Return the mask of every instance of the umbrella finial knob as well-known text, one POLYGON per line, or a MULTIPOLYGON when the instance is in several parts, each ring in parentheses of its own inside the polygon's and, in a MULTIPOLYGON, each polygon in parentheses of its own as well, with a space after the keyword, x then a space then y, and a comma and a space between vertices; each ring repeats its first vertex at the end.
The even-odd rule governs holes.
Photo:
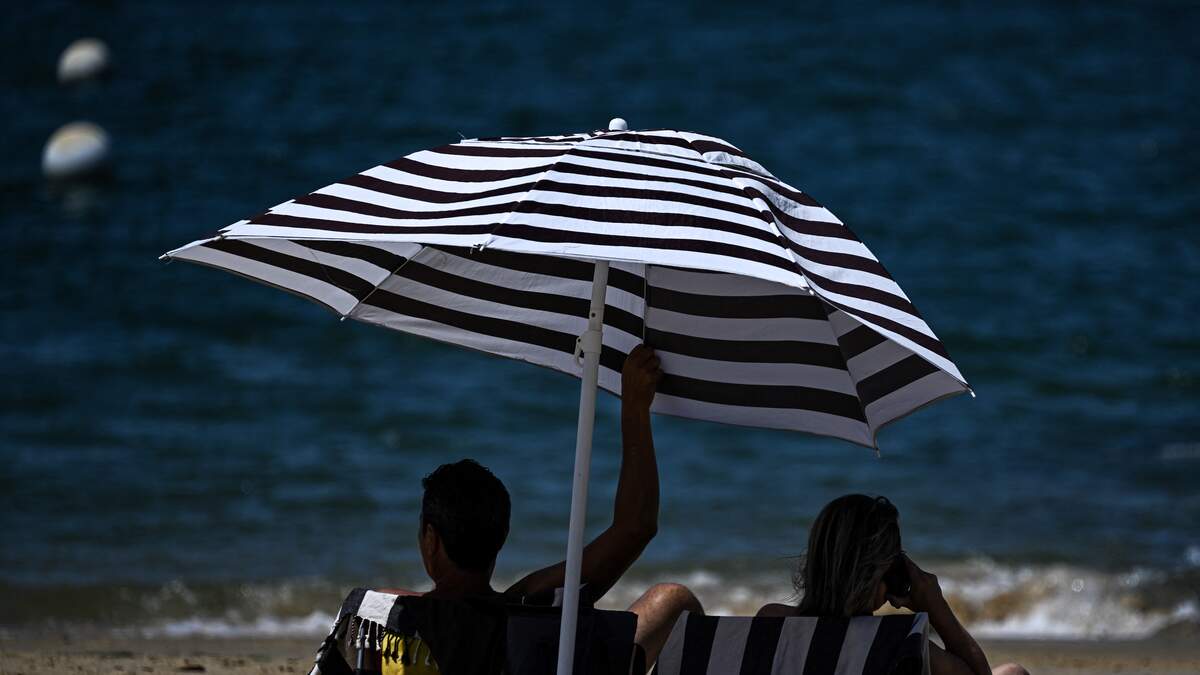
POLYGON ((625 119, 617 117, 612 119, 609 123, 608 129, 611 131, 628 131, 628 125, 625 119))

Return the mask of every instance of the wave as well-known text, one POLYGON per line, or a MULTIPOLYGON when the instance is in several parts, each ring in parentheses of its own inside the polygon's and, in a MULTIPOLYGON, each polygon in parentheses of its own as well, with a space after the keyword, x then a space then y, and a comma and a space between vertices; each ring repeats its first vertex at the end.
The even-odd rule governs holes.
MULTIPOLYGON (((1174 570, 1133 569, 1113 574, 1064 564, 1008 565, 982 559, 929 565, 938 575, 946 597, 963 623, 978 637, 1015 639, 1141 639, 1182 624, 1200 627, 1200 563, 1200 550, 1189 550, 1187 565, 1174 570)), ((34 631, 53 625, 54 630, 170 638, 205 637, 321 638, 331 627, 341 597, 354 585, 313 579, 259 584, 189 585, 178 581, 152 588, 115 587, 40 589, 6 586, 1 589, 13 610, 0 627, 2 633, 34 631)), ((609 592, 599 606, 616 610, 627 607, 654 581, 670 580, 690 586, 710 614, 751 615, 765 603, 795 601, 787 575, 735 567, 636 569, 609 592)))

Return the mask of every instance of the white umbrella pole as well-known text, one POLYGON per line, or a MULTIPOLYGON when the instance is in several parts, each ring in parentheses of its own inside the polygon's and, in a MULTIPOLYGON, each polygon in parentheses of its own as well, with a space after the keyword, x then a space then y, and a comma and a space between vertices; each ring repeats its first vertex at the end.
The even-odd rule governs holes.
POLYGON ((596 261, 587 331, 581 336, 577 352, 582 350, 583 362, 572 495, 557 667, 557 675, 572 675, 579 602, 579 594, 582 554, 594 420, 600 354, 602 345, 603 318, 609 266, 608 261, 596 261))

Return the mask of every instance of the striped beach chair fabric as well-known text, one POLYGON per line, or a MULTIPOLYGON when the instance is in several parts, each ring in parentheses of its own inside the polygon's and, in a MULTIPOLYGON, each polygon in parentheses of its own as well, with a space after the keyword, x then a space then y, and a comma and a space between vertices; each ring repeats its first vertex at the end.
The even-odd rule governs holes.
MULTIPOLYGON (((560 609, 547 606, 509 605, 488 601, 461 601, 389 594, 358 588, 345 598, 332 629, 317 652, 316 661, 310 675, 378 674, 383 675, 474 675, 478 674, 549 675, 555 673, 560 609)), ((596 675, 626 675, 644 663, 632 649, 637 617, 630 612, 607 611, 581 608, 576 649, 576 673, 596 675)))
POLYGON ((733 617, 699 616, 685 613, 676 624, 659 658, 655 673, 662 675, 928 675, 928 618, 926 614, 855 617, 851 619, 805 617, 733 617))

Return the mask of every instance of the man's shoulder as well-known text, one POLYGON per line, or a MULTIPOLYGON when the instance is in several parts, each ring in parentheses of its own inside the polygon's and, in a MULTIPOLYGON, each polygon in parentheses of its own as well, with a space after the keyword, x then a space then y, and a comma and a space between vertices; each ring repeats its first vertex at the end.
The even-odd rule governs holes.
POLYGON ((757 612, 756 617, 781 617, 794 616, 796 612, 796 608, 791 606, 779 603, 772 603, 764 606, 757 612))
POLYGON ((380 588, 375 591, 382 593, 390 594, 400 596, 421 596, 425 595, 425 592, 420 592, 408 589, 398 588, 380 588))

